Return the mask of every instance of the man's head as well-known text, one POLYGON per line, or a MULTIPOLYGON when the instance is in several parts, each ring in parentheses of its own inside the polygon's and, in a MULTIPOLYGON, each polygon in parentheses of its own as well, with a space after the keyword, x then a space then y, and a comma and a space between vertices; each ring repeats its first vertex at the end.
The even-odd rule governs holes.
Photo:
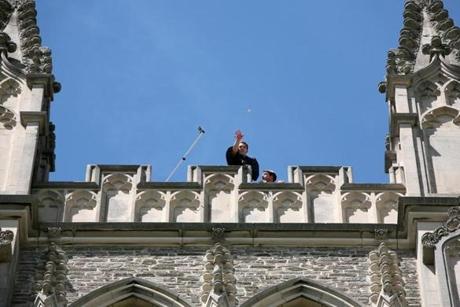
POLYGON ((277 178, 277 176, 275 172, 271 170, 265 170, 263 171, 262 180, 264 182, 275 182, 277 178))
POLYGON ((239 143, 238 148, 238 152, 242 155, 244 156, 247 155, 248 151, 248 145, 247 143, 242 141, 242 142, 239 143))

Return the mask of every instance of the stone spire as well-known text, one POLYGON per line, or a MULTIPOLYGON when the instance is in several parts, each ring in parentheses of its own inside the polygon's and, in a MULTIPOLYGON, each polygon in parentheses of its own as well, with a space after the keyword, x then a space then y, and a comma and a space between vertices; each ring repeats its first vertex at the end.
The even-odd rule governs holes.
POLYGON ((388 56, 386 68, 387 77, 393 75, 406 75, 417 71, 429 65, 434 56, 437 55, 447 58, 450 63, 460 64, 460 30, 449 16, 448 12, 444 7, 443 1, 439 0, 405 0, 403 17, 404 17, 403 27, 400 32, 399 45, 396 49, 392 49, 388 52, 388 56))
POLYGON ((49 120, 50 103, 53 99, 53 95, 60 90, 60 84, 55 81, 52 71, 51 49, 42 46, 39 28, 37 27, 35 0, 0 0, 0 130, 5 130, 0 133, 0 191, 9 194, 28 194, 32 181, 47 181, 49 172, 54 170, 54 149, 55 145, 54 126, 49 120))
POLYGON ((451 19, 441 0, 406 0, 404 7, 404 25, 400 33, 399 47, 389 51, 386 69, 386 80, 379 85, 379 90, 386 93, 386 99, 389 105, 390 117, 390 129, 386 144, 385 169, 390 175, 390 182, 406 184, 408 195, 453 194, 460 193, 460 188, 455 184, 460 178, 460 160, 457 155, 460 150, 460 70, 460 30, 451 19))

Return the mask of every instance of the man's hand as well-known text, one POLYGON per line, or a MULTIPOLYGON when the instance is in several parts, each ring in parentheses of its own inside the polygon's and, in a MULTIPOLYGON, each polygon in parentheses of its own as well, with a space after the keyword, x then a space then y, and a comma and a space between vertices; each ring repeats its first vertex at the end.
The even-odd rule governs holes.
POLYGON ((240 142, 243 138, 244 136, 240 130, 237 130, 235 133, 235 137, 238 142, 240 142))

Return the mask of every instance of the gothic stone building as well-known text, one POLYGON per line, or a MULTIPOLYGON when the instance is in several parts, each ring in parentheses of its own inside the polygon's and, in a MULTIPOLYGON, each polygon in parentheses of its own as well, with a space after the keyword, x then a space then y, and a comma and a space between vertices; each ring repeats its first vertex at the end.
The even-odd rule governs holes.
POLYGON ((50 103, 60 87, 53 77, 50 49, 41 46, 34 0, 0 0, 0 306, 246 306, 460 306, 460 198, 460 32, 440 0, 406 0, 404 7, 404 20, 398 47, 389 51, 385 79, 379 86, 388 104, 390 122, 385 157, 385 166, 390 178, 389 184, 355 184, 349 167, 325 167, 291 166, 286 183, 251 183, 248 170, 243 167, 211 166, 191 166, 186 183, 150 182, 150 165, 88 165, 85 182, 49 182, 48 175, 54 168, 54 126, 49 120, 50 103))

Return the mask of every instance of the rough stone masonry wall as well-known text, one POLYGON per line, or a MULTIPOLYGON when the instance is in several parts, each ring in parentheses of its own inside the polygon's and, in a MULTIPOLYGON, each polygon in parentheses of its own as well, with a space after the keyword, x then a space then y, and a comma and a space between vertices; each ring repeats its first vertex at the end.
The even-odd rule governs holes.
MULTIPOLYGON (((148 280, 174 292, 196 306, 200 306, 199 300, 201 283, 200 278, 204 269, 204 255, 207 248, 107 247, 70 247, 62 246, 68 257, 69 272, 68 276, 69 282, 67 296, 70 302, 104 285, 132 276, 148 280)), ((234 248, 230 249, 234 258, 235 274, 237 281, 237 297, 241 303, 263 289, 297 277, 304 277, 340 291, 366 305, 370 294, 368 278, 368 253, 370 249, 351 248, 345 249, 317 248, 234 248)), ((19 306, 31 300, 34 279, 39 277, 40 267, 44 266, 46 248, 28 248, 22 250, 16 281, 16 287, 13 305, 19 306)), ((398 251, 405 283, 409 306, 420 306, 420 301, 417 282, 415 256, 411 253, 398 251)))

